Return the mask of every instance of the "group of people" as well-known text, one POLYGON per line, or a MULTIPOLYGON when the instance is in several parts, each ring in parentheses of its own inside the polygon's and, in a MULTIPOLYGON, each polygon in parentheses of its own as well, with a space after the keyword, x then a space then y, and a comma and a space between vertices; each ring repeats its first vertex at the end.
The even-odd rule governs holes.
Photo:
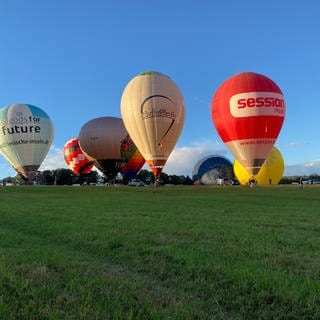
MULTIPOLYGON (((249 177, 248 184, 251 188, 252 187, 256 185, 257 184, 257 180, 256 180, 253 175, 250 179, 249 177)), ((302 177, 300 177, 299 182, 299 186, 302 190, 303 188, 304 183, 302 177)), ((272 183, 271 179, 269 179, 269 183, 271 184, 272 183)))

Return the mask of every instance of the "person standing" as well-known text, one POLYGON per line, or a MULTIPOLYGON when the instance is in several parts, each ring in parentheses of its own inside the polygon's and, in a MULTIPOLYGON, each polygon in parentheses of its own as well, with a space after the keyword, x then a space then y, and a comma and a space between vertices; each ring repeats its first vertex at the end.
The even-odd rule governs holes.
POLYGON ((300 189, 303 189, 303 181, 302 177, 300 177, 299 182, 300 189))

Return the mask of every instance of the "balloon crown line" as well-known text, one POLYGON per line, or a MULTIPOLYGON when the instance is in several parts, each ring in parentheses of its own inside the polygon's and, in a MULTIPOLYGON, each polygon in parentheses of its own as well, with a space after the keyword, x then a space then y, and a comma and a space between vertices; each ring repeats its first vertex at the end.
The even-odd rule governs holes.
POLYGON ((163 76, 170 79, 170 77, 162 73, 157 71, 152 71, 153 70, 149 71, 145 71, 138 74, 137 77, 142 76, 157 75, 163 76))

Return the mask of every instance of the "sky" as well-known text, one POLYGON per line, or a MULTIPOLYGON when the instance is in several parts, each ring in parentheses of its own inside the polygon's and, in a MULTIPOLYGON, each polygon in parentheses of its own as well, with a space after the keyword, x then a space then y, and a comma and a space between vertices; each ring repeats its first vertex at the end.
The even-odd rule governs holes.
MULTIPOLYGON (((28 103, 39 107, 47 113, 54 123, 55 134, 51 149, 39 170, 67 168, 63 155, 63 146, 70 138, 77 137, 82 126, 91 119, 104 116, 120 117, 120 99, 126 84, 136 75, 144 71, 154 70, 168 75, 179 87, 184 97, 186 114, 183 130, 164 170, 167 174, 191 175, 195 163, 206 155, 221 155, 234 160, 219 136, 212 122, 210 113, 212 97, 222 82, 237 73, 248 71, 264 74, 278 84, 284 94, 287 111, 283 126, 275 145, 280 150, 285 162, 285 176, 298 175, 320 174, 320 146, 318 130, 320 126, 320 44, 319 40, 320 20, 320 2, 316 0, 270 0, 266 1, 246 0, 89 0, 0 0, 0 108, 15 103, 28 103)), ((0 178, 16 174, 2 156, 0 162, 0 178)))

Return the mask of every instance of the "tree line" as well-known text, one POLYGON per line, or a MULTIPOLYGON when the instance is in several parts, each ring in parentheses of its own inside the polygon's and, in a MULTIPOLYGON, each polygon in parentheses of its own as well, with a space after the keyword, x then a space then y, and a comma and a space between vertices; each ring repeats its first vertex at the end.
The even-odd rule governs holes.
MULTIPOLYGON (((130 179, 119 174, 113 178, 107 177, 104 175, 100 175, 98 171, 92 170, 89 174, 76 175, 69 169, 63 168, 59 168, 54 170, 46 170, 37 172, 32 182, 25 181, 20 175, 6 177, 2 180, 2 184, 26 184, 49 185, 54 185, 97 184, 122 184, 127 185, 130 179)), ((177 175, 169 175, 163 172, 160 178, 161 184, 184 185, 193 185, 193 180, 189 176, 177 175)), ((139 179, 148 185, 153 184, 155 180, 152 172, 144 169, 137 174, 135 178, 139 179)))
MULTIPOLYGON (((55 170, 46 170, 37 172, 32 183, 42 185, 53 185, 96 184, 128 184, 130 179, 119 175, 112 179, 101 174, 97 171, 93 170, 89 173, 78 176, 73 173, 70 169, 63 168, 59 168, 55 170)), ((177 185, 192 185, 193 181, 189 176, 179 175, 170 175, 163 172, 161 175, 160 180, 162 185, 168 184, 177 185)), ((299 183, 301 177, 307 184, 320 184, 320 175, 317 174, 298 176, 283 177, 278 184, 286 184, 299 183)), ((152 185, 155 181, 154 176, 152 172, 144 169, 137 174, 135 178, 142 181, 147 185, 152 185)), ((26 181, 19 175, 6 177, 2 180, 2 184, 29 184, 31 183, 26 181)))
POLYGON ((284 177, 280 180, 279 184, 286 184, 299 183, 300 179, 301 179, 307 183, 310 184, 319 184, 320 182, 320 175, 316 174, 310 174, 312 175, 294 176, 290 176, 284 177))

